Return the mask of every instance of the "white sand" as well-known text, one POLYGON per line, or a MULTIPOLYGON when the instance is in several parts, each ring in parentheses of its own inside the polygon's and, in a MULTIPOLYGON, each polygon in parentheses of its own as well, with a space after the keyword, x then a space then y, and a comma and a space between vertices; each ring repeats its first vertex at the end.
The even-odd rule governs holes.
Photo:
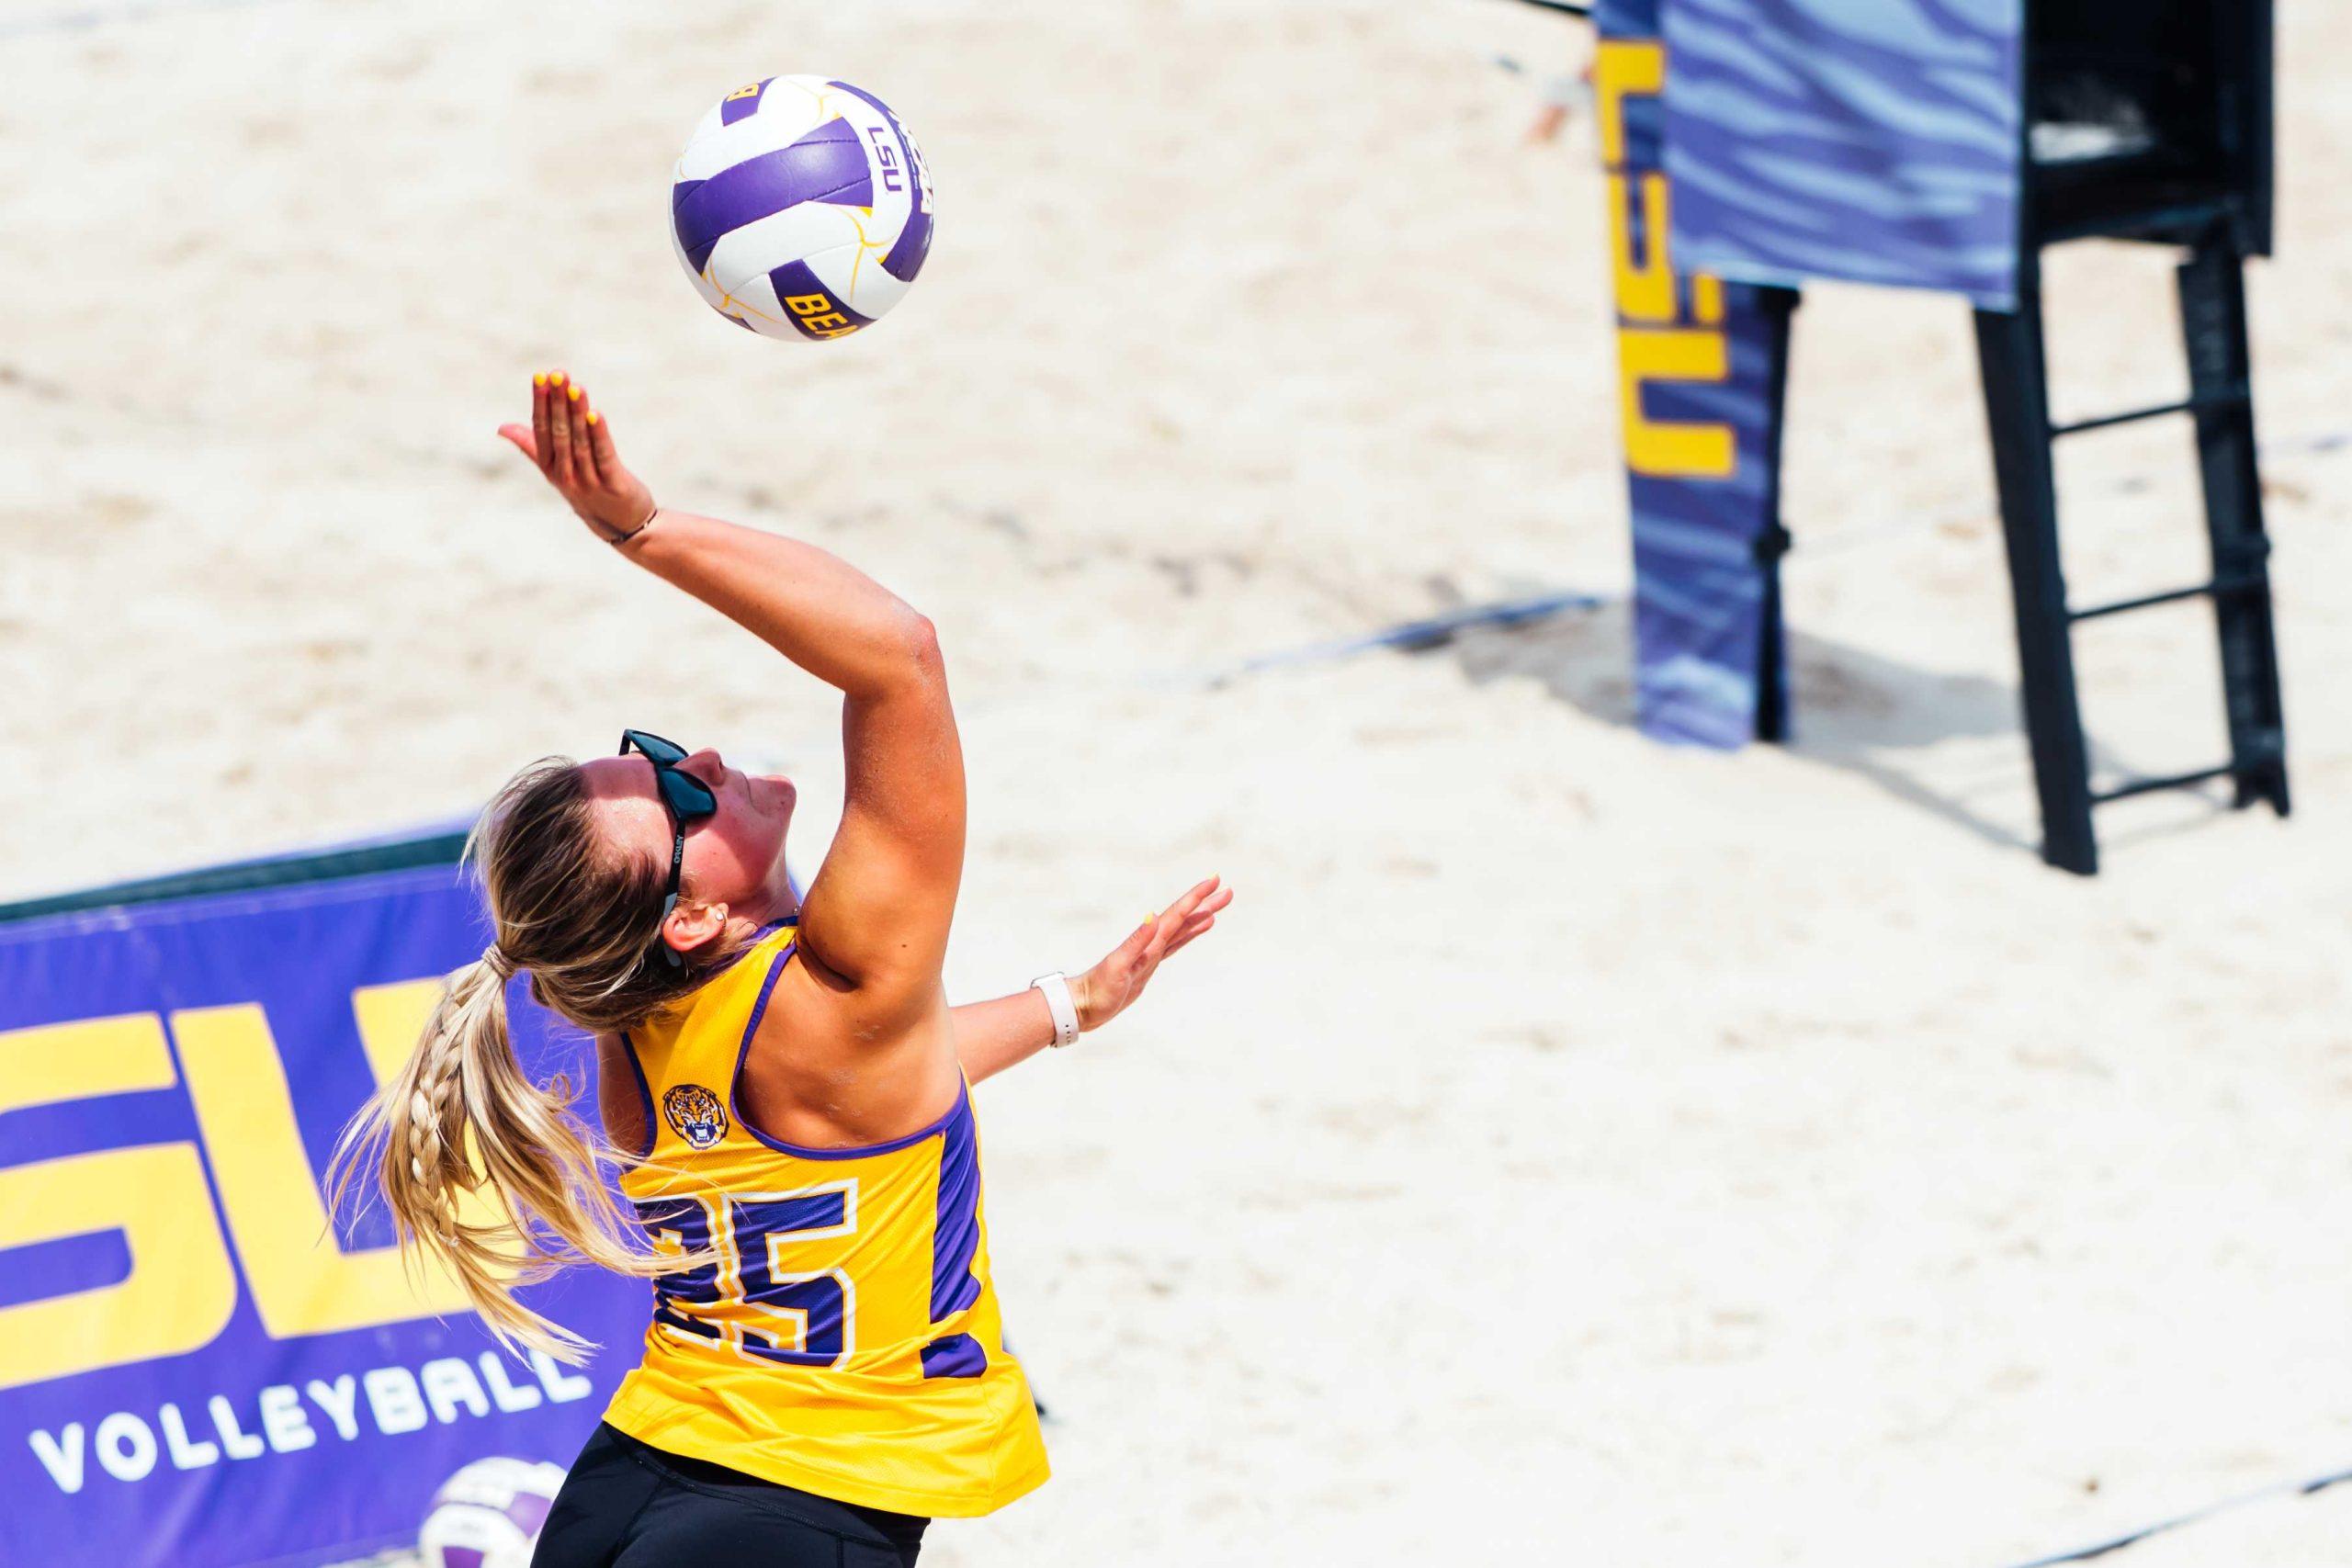
MULTIPOLYGON (((2002 568, 1964 310, 1939 299, 1821 289, 1802 313, 1789 486, 1804 743, 1732 758, 1657 750, 1628 730, 1623 613, 1204 690, 1152 679, 1502 592, 1627 581, 1598 190, 1589 143, 1522 151, 1529 90, 1487 60, 1567 53, 1569 27, 1476 0, 505 6, 278 2, 0 40, 0 513, 4 890, 25 894, 454 814, 538 750, 594 751, 632 722, 805 769, 812 861, 836 772, 824 694, 584 541, 492 435, 536 365, 566 363, 599 393, 631 456, 671 501, 806 534, 874 568, 943 626, 966 716, 977 828, 953 981, 973 996, 1087 958, 1193 875, 1225 872, 1242 901, 1115 1033, 985 1091, 997 1266, 1017 1340, 1055 1412, 1056 1483, 998 1518, 934 1532, 940 1565, 1490 1562, 1513 1547, 1594 1564, 1999 1564, 2352 1458, 2347 1353, 2352 787, 2351 454, 2311 447, 2342 430, 2352 22, 2286 6, 2281 259, 2254 284, 2299 816, 2291 825, 2167 797, 2107 814, 2108 875, 2081 884, 2038 864, 2002 568), (751 341, 696 305, 662 232, 669 159, 707 100, 774 70, 826 70, 881 91, 926 141, 944 203, 932 267, 897 318, 849 344, 814 351, 751 341)), ((2188 581, 2199 555, 2186 436, 2168 428, 2095 438, 2067 458, 2070 565, 2084 597, 2188 581)), ((2085 632, 2085 697, 2104 762, 2160 772, 2219 758, 2210 620, 2194 607, 2085 632)), ((2178 385, 2164 258, 2085 249, 2055 272, 2062 412, 2149 401, 2178 385)), ((2257 1508, 2118 1561, 2352 1563, 2342 1496, 2257 1508)))

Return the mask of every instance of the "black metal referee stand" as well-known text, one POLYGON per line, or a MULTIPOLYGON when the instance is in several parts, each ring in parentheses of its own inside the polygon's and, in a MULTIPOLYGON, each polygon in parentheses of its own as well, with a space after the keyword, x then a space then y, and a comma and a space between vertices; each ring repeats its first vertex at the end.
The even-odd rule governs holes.
POLYGON ((2238 808, 2266 801, 2282 817, 2290 810, 2284 730, 2252 398, 2244 274, 2245 258, 2270 254, 2272 232, 2272 8, 2270 0, 2028 0, 2025 52, 2026 107, 2017 311, 1977 311, 1975 326, 2017 617, 2025 716, 2044 827, 2042 854, 2051 864, 2086 875, 2098 868, 2093 809, 2114 799, 2229 779, 2238 808), (2142 420, 2186 415, 2193 422, 2213 570, 2206 581, 2110 603, 2075 604, 2061 565, 2053 444, 2075 434, 2142 420), (2188 398, 2060 425, 2051 421, 2039 267, 2044 247, 2094 236, 2175 246, 2186 253, 2177 278, 2188 379, 2188 398), (2076 625, 2193 598, 2211 600, 2217 622, 2230 755, 2220 764, 2093 787, 2072 654, 2076 625))

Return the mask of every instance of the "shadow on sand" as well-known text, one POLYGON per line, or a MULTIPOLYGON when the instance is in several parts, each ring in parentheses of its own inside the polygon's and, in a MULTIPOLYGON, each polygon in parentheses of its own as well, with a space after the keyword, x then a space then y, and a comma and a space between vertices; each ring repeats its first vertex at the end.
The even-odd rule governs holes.
MULTIPOLYGON (((1894 797, 1998 845, 2037 853, 2040 834, 2018 688, 2011 682, 1920 669, 1859 648, 1792 630, 1789 645, 1794 675, 1794 738, 1787 749, 1796 756, 1856 774, 1894 797), (1952 749, 1952 741, 1984 743, 1952 749)), ((1448 640, 1444 649, 1476 683, 1514 676, 1536 680, 1556 699, 1604 722, 1630 728, 1634 722, 1630 604, 1614 599, 1596 608, 1569 612, 1518 626, 1464 628, 1448 640)), ((2125 772, 2092 740, 2094 777, 2125 772)), ((2198 820, 2227 809, 2211 799, 2198 820)), ((2148 835, 2143 832, 2116 838, 2118 843, 2148 835)))

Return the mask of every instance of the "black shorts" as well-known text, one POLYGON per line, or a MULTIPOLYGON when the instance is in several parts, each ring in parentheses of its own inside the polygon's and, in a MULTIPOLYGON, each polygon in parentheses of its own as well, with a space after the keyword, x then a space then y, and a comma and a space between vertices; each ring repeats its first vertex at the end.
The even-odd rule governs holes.
POLYGON ((722 1564, 751 1568, 912 1568, 928 1519, 851 1505, 659 1450, 601 1423, 572 1464, 541 1531, 532 1568, 710 1568, 722 1564))

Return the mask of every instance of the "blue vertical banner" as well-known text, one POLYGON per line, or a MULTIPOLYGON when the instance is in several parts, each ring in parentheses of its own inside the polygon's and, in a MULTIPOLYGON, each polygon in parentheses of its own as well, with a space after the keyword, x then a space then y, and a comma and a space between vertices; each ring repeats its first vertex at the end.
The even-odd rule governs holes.
POLYGON ((2021 0, 1667 0, 1663 32, 1674 80, 1666 108, 1667 170, 1674 184, 1673 244, 1683 264, 1747 281, 1784 285, 1835 279, 1956 292, 1991 310, 2016 308, 2022 145, 2021 0))
MULTIPOLYGON (((497 1454, 568 1463, 635 1356, 648 1313, 644 1285, 578 1270, 528 1290, 525 1299, 603 1347, 581 1370, 501 1351, 447 1276, 403 1264, 379 1206, 349 1225, 329 1223, 322 1179, 339 1129, 413 1046, 447 971, 479 954, 487 934, 478 897, 452 866, 428 867, 0 923, 0 1476, 6 1561, 66 1568, 207 1568, 328 1562, 411 1542, 437 1485, 469 1461, 497 1454)), ((585 1081, 585 1044, 521 997, 514 995, 518 1048, 534 1071, 585 1081)))
POLYGON ((1684 271, 1673 248, 1673 212, 1681 194, 1668 174, 1665 136, 1670 57, 1659 30, 1660 0, 1600 0, 1595 78, 1611 226, 1621 378, 1621 407, 1634 537, 1638 723, 1657 739, 1726 749, 1781 733, 1787 704, 1776 566, 1784 536, 1778 526, 1779 424, 1792 295, 1684 271))

